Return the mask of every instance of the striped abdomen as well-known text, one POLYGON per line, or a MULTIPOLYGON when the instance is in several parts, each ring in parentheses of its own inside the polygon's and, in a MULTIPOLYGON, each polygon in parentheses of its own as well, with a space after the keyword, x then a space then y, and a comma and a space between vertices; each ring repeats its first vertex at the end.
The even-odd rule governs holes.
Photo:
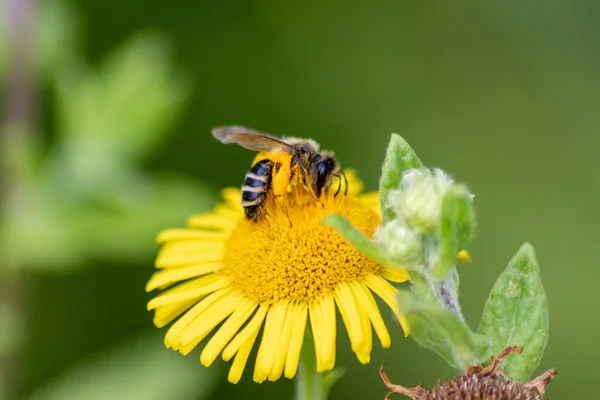
POLYGON ((274 162, 268 159, 264 159, 259 161, 258 161, 246 175, 244 183, 242 187, 242 205, 244 208, 246 218, 256 221, 261 213, 265 201, 267 197, 267 192, 271 185, 272 173, 274 162))

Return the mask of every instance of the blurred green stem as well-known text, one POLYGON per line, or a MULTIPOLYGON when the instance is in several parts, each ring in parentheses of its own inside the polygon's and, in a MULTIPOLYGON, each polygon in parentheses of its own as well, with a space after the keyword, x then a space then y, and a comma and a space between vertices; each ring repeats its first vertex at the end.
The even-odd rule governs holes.
POLYGON ((301 353, 299 368, 295 383, 296 387, 295 396, 295 400, 325 400, 327 396, 322 382, 323 374, 316 372, 316 357, 315 353, 314 340, 309 330, 307 330, 301 353))
MULTIPOLYGON (((34 54, 34 26, 35 4, 34 0, 3 0, 0 9, 5 10, 4 23, 0 28, 7 39, 6 60, 6 74, 1 85, 5 88, 2 100, 0 135, 0 153, 1 157, 0 170, 0 218, 13 207, 23 204, 22 175, 22 162, 19 158, 29 150, 32 138, 30 134, 35 121, 35 103, 34 54)), ((13 320, 14 324, 22 324, 26 310, 24 291, 26 284, 23 274, 18 272, 17 265, 0 265, 0 300, 2 308, 10 315, 17 315, 21 317, 13 320)), ((17 355, 20 347, 6 345, 0 357, 0 398, 5 399, 16 398, 19 368, 17 355)), ((5 330, 9 332, 22 332, 22 325, 5 330)), ((19 338, 5 338, 8 343, 17 343, 19 338)), ((4 259, 4 263, 11 262, 4 259)))

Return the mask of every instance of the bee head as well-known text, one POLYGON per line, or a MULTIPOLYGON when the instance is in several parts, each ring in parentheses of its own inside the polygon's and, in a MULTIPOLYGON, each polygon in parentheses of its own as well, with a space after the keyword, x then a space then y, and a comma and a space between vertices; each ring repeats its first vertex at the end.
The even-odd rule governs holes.
POLYGON ((339 176, 340 168, 339 162, 335 158, 332 152, 324 151, 315 155, 312 161, 313 171, 313 181, 316 187, 317 196, 321 194, 322 190, 330 185, 334 176, 339 176))

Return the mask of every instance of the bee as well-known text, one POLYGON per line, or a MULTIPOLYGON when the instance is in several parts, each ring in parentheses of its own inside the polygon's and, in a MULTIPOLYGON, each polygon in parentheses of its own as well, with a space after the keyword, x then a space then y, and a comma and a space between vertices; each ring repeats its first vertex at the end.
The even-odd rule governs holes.
POLYGON ((345 196, 348 188, 347 179, 333 153, 329 151, 320 151, 318 143, 311 139, 289 138, 279 138, 241 126, 227 126, 213 129, 212 134, 215 138, 225 144, 235 143, 247 149, 260 152, 261 159, 254 163, 250 171, 246 174, 242 189, 242 204, 247 219, 256 222, 261 214, 267 198, 267 193, 271 188, 276 196, 281 196, 287 193, 287 189, 291 180, 298 175, 299 180, 313 198, 319 198, 325 189, 331 185, 333 178, 337 178, 339 183, 334 196, 338 195, 341 190, 343 177, 345 184, 345 196))

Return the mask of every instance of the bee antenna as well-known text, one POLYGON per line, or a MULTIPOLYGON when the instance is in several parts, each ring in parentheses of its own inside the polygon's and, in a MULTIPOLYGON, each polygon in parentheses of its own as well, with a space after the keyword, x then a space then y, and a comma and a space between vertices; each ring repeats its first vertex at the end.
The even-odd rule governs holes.
POLYGON ((341 171, 341 175, 343 176, 345 183, 345 188, 344 195, 347 196, 348 192, 348 181, 344 171, 342 169, 341 171))
POLYGON ((340 175, 340 174, 333 175, 338 178, 338 183, 339 181, 338 187, 334 195, 335 198, 339 193, 340 193, 342 185, 342 179, 340 175))

